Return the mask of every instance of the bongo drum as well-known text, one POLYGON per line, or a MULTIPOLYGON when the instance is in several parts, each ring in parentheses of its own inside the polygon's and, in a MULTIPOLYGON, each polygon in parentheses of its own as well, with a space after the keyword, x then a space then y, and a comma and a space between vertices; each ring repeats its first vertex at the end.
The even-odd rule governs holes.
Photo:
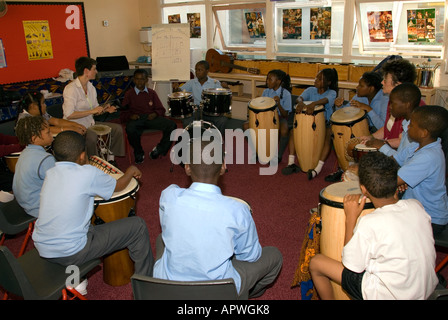
MULTIPOLYGON (((100 197, 95 197, 94 203, 95 207, 92 222, 98 224, 98 220, 105 223, 129 217, 135 215, 135 195, 139 189, 139 185, 137 179, 133 178, 127 187, 123 190, 119 192, 114 192, 112 196, 108 201, 100 197)), ((120 286, 129 283, 130 279, 134 272, 134 264, 129 255, 128 249, 123 249, 103 257, 103 278, 104 282, 112 286, 120 286)), ((89 163, 117 179, 118 179, 124 174, 120 170, 109 163, 98 157, 94 156, 89 158, 89 163)))
POLYGON ((372 152, 376 152, 379 150, 376 148, 372 147, 368 147, 363 144, 357 144, 353 149, 353 155, 354 161, 358 163, 362 156, 368 153, 372 152))
POLYGON ((276 102, 273 98, 265 97, 258 97, 251 100, 248 105, 249 121, 250 134, 251 140, 254 144, 258 157, 261 163, 268 163, 277 153, 278 141, 279 119, 276 102))
POLYGON ((92 126, 91 125, 91 130, 95 132, 97 136, 97 152, 100 157, 106 160, 110 152, 111 140, 111 131, 112 131, 111 127, 105 125, 97 124, 92 126))
POLYGON ((202 96, 203 114, 210 116, 220 116, 226 113, 230 113, 231 109, 232 93, 230 89, 222 88, 209 88, 209 89, 203 89, 202 96))
MULTIPOLYGON (((321 155, 325 140, 325 135, 326 131, 324 109, 323 105, 316 106, 312 115, 306 114, 306 108, 300 113, 295 114, 295 118, 293 130, 294 138, 294 142, 299 164, 302 171, 306 172, 316 167, 321 155)), ((304 102, 305 104, 309 104, 311 102, 304 102)))
MULTIPOLYGON (((345 215, 343 207, 343 199, 346 194, 362 194, 358 182, 348 181, 335 183, 321 190, 319 197, 319 210, 321 218, 320 250, 322 254, 338 261, 342 261, 342 251, 344 246, 345 230, 345 215)), ((336 300, 349 300, 348 295, 344 292, 339 284, 332 282, 334 292, 336 300)), ((372 212, 374 209, 373 205, 368 198, 360 217, 372 212)))
POLYGON ((345 156, 345 148, 348 141, 355 137, 370 135, 369 130, 367 116, 366 112, 364 110, 354 107, 348 106, 350 107, 345 107, 338 110, 333 113, 330 119, 331 127, 333 135, 333 143, 336 153, 339 165, 344 171, 348 168, 348 162, 345 156))
POLYGON ((5 162, 10 172, 15 173, 15 168, 18 160, 20 156, 21 152, 16 152, 18 153, 14 153, 4 156, 5 162))
POLYGON ((190 117, 193 113, 193 109, 194 101, 192 94, 188 92, 175 92, 168 95, 168 101, 169 111, 172 117, 177 119, 181 119, 190 117))

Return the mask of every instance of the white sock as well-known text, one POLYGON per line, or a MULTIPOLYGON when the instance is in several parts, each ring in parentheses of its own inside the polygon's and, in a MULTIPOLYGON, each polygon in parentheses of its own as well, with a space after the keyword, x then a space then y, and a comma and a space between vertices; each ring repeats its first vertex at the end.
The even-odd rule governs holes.
POLYGON ((288 166, 291 165, 295 163, 295 155, 289 155, 288 162, 288 166))
POLYGON ((324 164, 325 163, 321 160, 320 159, 317 165, 314 170, 313 172, 312 170, 313 179, 316 175, 320 173, 324 164))

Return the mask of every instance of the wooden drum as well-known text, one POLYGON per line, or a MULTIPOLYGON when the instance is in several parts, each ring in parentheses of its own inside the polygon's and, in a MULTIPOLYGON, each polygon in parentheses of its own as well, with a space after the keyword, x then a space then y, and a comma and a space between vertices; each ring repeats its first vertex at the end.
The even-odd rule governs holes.
POLYGON ((18 153, 14 153, 4 156, 5 162, 10 172, 15 173, 15 168, 21 153, 22 152, 16 152, 18 153))
POLYGON ((255 147, 260 163, 267 163, 277 154, 279 131, 279 116, 276 103, 273 98, 265 97, 258 97, 251 100, 248 105, 249 121, 250 135, 255 147))
POLYGON ((334 112, 331 117, 330 120, 333 136, 333 142, 340 168, 346 171, 349 165, 348 160, 345 158, 347 141, 355 137, 365 136, 370 135, 366 111, 355 107, 348 106, 340 109, 334 112))
MULTIPOLYGON (((307 115, 305 107, 301 113, 295 114, 295 118, 293 130, 294 138, 294 142, 299 164, 302 171, 306 172, 316 167, 321 155, 325 140, 326 129, 325 122, 324 106, 321 105, 316 106, 312 115, 307 115)), ((310 102, 305 102, 303 103, 307 104, 310 102)))
MULTIPOLYGON (((342 251, 344 246, 345 230, 345 213, 343 207, 343 199, 346 194, 362 194, 358 182, 348 181, 335 183, 321 190, 319 197, 319 211, 321 219, 320 252, 326 256, 338 261, 342 261, 342 251)), ((335 298, 338 300, 348 300, 349 296, 344 292, 339 284, 332 282, 335 298)), ((368 198, 360 217, 374 211, 373 205, 368 198)))
MULTIPOLYGON (((127 187, 123 190, 119 192, 114 192, 112 196, 109 200, 105 200, 100 197, 95 197, 95 210, 92 219, 92 223, 95 223, 98 218, 106 223, 109 222, 135 215, 134 206, 135 208, 135 195, 139 189, 139 185, 137 179, 133 178, 127 187)), ((134 262, 130 259, 128 249, 122 249, 107 256, 103 257, 103 278, 104 282, 112 286, 121 286, 130 282, 130 278, 134 273, 134 262)), ((98 157, 92 156, 89 160, 90 164, 102 170, 118 180, 123 174, 119 169, 98 157)))

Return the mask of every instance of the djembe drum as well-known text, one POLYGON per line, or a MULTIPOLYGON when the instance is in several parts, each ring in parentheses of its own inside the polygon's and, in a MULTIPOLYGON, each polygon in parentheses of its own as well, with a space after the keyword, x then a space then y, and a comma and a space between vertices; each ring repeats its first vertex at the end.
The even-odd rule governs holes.
MULTIPOLYGON (((319 105, 315 107, 312 115, 306 114, 306 109, 304 108, 301 113, 296 113, 293 130, 294 138, 294 143, 300 167, 303 172, 307 172, 316 167, 321 155, 324 146, 326 129, 325 122, 325 110, 323 105, 319 105)), ((303 102, 307 104, 311 102, 303 102)))
POLYGON ((279 118, 276 101, 272 98, 266 97, 258 97, 251 100, 248 106, 249 120, 250 136, 255 148, 258 158, 261 163, 267 163, 277 154, 279 130, 279 118))
POLYGON ((90 127, 91 130, 96 133, 97 137, 97 142, 96 146, 97 152, 99 156, 100 157, 105 160, 107 160, 109 153, 110 155, 111 137, 111 131, 112 131, 111 127, 105 125, 97 124, 90 127))
POLYGON ((333 135, 333 143, 336 153, 339 165, 343 171, 347 170, 349 163, 345 156, 347 142, 354 137, 366 136, 370 134, 368 124, 367 115, 364 110, 351 106, 349 107, 345 107, 338 110, 333 113, 330 119, 331 127, 333 135))
MULTIPOLYGON (((95 207, 92 219, 92 224, 98 224, 105 223, 129 217, 135 215, 135 195, 140 187, 137 181, 134 177, 127 187, 123 190, 119 192, 114 192, 112 196, 109 200, 105 200, 100 197, 95 197, 94 203, 95 207)), ((128 249, 123 249, 103 257, 103 278, 104 282, 112 286, 120 286, 129 283, 130 279, 134 272, 134 264, 129 255, 128 249)), ((124 174, 120 170, 104 160, 96 156, 89 157, 89 163, 117 179, 118 179, 124 174)))
MULTIPOLYGON (((343 199, 346 194, 362 194, 358 182, 348 181, 335 183, 321 190, 319 197, 319 210, 321 218, 320 252, 326 256, 338 261, 342 261, 342 251, 344 246, 345 230, 345 214, 344 210, 343 199)), ((348 300, 349 298, 340 285, 332 281, 332 286, 336 300, 348 300)), ((374 210, 373 205, 368 198, 360 217, 366 215, 374 210)))

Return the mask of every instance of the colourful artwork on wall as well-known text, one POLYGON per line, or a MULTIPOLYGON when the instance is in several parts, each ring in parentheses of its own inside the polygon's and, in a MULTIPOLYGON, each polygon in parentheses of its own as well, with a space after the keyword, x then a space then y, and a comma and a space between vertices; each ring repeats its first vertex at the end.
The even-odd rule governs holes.
POLYGON ((407 10, 407 22, 408 42, 435 42, 436 16, 436 12, 435 7, 431 9, 425 9, 407 10))
POLYGON ((36 60, 49 59, 53 59, 53 51, 51 39, 49 23, 46 19, 41 21, 23 21, 23 25, 25 36, 26 45, 28 54, 28 59, 31 61, 36 60))
POLYGON ((367 17, 370 42, 393 42, 392 12, 393 11, 367 11, 367 17))
POLYGON ((245 12, 246 23, 248 30, 250 38, 265 38, 266 36, 263 19, 262 14, 262 12, 245 12))
POLYGON ((331 7, 320 7, 318 8, 310 8, 310 39, 331 39, 331 7))
POLYGON ((190 38, 201 38, 201 26, 200 13, 187 13, 187 16, 188 22, 190 26, 190 38))
POLYGON ((283 29, 282 38, 285 39, 302 39, 302 9, 284 9, 283 14, 282 31, 283 29))

